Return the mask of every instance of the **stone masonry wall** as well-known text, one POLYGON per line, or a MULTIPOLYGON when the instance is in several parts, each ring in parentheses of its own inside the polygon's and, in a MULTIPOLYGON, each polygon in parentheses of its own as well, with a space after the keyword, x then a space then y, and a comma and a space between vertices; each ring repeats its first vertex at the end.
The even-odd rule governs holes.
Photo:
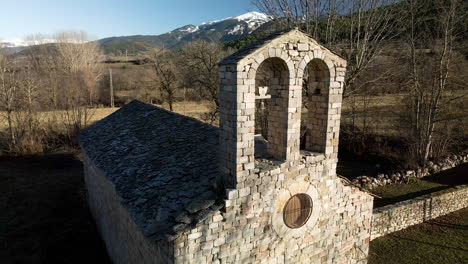
POLYGON ((336 160, 327 160, 324 155, 315 155, 307 154, 298 162, 284 163, 280 165, 268 164, 257 164, 257 168, 262 165, 271 167, 258 169, 256 173, 247 177, 248 187, 228 191, 225 210, 219 212, 200 223, 189 232, 185 233, 175 241, 175 255, 176 263, 347 263, 366 263, 370 237, 370 223, 372 216, 372 197, 354 187, 346 186, 334 173, 336 166, 336 160), (284 228, 281 210, 288 199, 296 193, 307 193, 313 198, 313 213, 307 224, 303 228, 293 229, 284 228))
POLYGON ((173 263, 174 259, 173 254, 173 244, 165 241, 155 242, 147 240, 143 235, 139 229, 131 219, 127 211, 120 202, 114 188, 110 182, 99 169, 95 167, 84 153, 85 181, 88 193, 87 194, 88 202, 101 236, 105 243, 109 255, 114 264, 147 263, 173 263))
POLYGON ((372 223, 372 227, 371 240, 393 232, 398 231, 413 225, 421 223, 428 220, 433 219, 464 208, 468 206, 468 185, 463 185, 422 196, 412 199, 374 209, 372 223))
MULTIPOLYGON (((90 205, 112 258, 117 263, 221 263, 336 263, 341 264, 366 263, 369 248, 373 198, 368 194, 346 183, 336 175, 339 131, 344 77, 346 69, 346 61, 323 47, 300 31, 294 30, 271 39, 252 50, 232 56, 220 63, 220 176, 218 184, 227 190, 224 199, 225 207, 211 215, 200 215, 199 221, 190 231, 182 232, 171 243, 153 242, 146 240, 133 223, 125 209, 119 204, 117 196, 112 186, 101 173, 86 159, 85 162, 90 205), (260 65, 268 59, 282 60, 288 73, 283 74, 288 78, 281 88, 281 95, 276 103, 280 110, 281 121, 275 131, 285 134, 279 137, 277 153, 284 152, 280 161, 256 159, 254 142, 255 126, 256 72, 260 65), (316 93, 311 101, 318 108, 308 119, 312 142, 310 149, 300 150, 300 127, 302 107, 302 89, 304 73, 311 64, 314 68, 314 82, 321 83, 314 86, 316 93), (300 193, 307 193, 312 199, 312 212, 305 225, 295 229, 287 227, 283 220, 283 210, 286 203, 291 197, 300 193)), ((174 219, 181 224, 187 219, 183 214, 174 219)))
POLYGON ((270 60, 282 61, 288 72, 289 80, 285 90, 281 92, 281 108, 287 115, 286 124, 278 128, 286 135, 272 135, 273 138, 284 138, 286 144, 280 144, 284 152, 284 161, 294 161, 300 159, 300 133, 301 123, 303 78, 305 71, 316 64, 322 78, 315 78, 326 84, 310 105, 319 106, 308 120, 309 138, 316 138, 320 146, 314 146, 315 149, 306 149, 310 151, 318 151, 334 158, 337 156, 343 85, 346 68, 346 61, 323 47, 300 31, 294 30, 268 42, 257 49, 252 50, 250 54, 230 57, 222 62, 219 67, 220 89, 220 170, 226 177, 224 181, 228 187, 233 189, 247 187, 245 179, 249 174, 254 174, 255 168, 254 148, 255 128, 255 115, 256 83, 257 71, 262 64, 270 60))
POLYGON ((336 170, 343 84, 347 62, 323 47, 298 30, 293 30, 269 41, 247 52, 232 56, 222 62, 219 69, 220 87, 220 169, 225 177, 221 180, 228 189, 225 210, 201 222, 190 232, 184 234, 175 241, 175 257, 177 263, 308 263, 366 263, 370 236, 370 223, 372 216, 372 197, 356 188, 345 185, 336 175, 336 170), (289 73, 289 81, 281 92, 281 109, 288 115, 286 124, 273 130, 285 132, 285 144, 280 144, 285 153, 283 161, 255 160, 254 151, 256 80, 258 69, 264 62, 281 60, 289 73), (312 198, 313 206, 312 214, 305 226, 295 229, 285 227, 281 212, 289 198, 298 193, 306 193, 312 198), (309 138, 314 138, 306 151, 300 151, 300 135, 302 104, 302 89, 304 73, 314 67, 308 79, 321 84, 312 87, 317 94, 311 99, 311 106, 318 108, 308 119, 309 138))

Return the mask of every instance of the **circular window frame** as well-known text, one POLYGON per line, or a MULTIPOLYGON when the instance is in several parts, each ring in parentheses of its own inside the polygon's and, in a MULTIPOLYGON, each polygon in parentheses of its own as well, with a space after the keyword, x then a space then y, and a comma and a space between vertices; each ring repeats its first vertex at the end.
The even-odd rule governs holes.
POLYGON ((315 186, 308 182, 303 182, 291 184, 288 188, 277 190, 277 198, 274 202, 273 206, 274 210, 272 217, 272 224, 273 228, 279 237, 284 238, 282 239, 297 238, 303 236, 307 230, 314 228, 318 221, 319 216, 321 211, 321 200, 318 192, 315 186), (309 217, 303 226, 296 228, 289 228, 283 220, 283 213, 286 203, 289 199, 295 195, 301 193, 307 194, 311 199, 313 207, 311 213, 309 217))
POLYGON ((312 199, 308 194, 304 193, 299 193, 290 197, 286 203, 283 209, 283 221, 288 228, 295 229, 300 228, 306 224, 310 218, 312 214, 313 210, 313 203, 312 199), (290 215, 298 210, 299 210, 299 215, 294 217, 296 220, 291 220, 290 215), (299 203, 300 208, 296 210, 294 207, 296 202, 295 199, 298 199, 300 204, 299 203), (301 204, 306 202, 306 205, 301 204), (293 208, 287 208, 291 206, 293 208))

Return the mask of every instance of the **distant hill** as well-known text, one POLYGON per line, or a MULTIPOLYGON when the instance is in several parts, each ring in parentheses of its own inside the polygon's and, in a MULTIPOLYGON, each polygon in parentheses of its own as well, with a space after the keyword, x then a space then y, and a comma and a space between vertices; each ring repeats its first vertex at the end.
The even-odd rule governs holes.
POLYGON ((101 44, 102 51, 106 54, 108 55, 119 56, 123 56, 127 54, 127 55, 132 56, 145 53, 145 52, 153 50, 156 46, 155 45, 143 42, 133 41, 128 41, 126 42, 121 42, 106 44, 101 44))
POLYGON ((187 25, 176 29, 167 33, 159 35, 142 35, 126 36, 105 38, 97 41, 102 45, 103 49, 107 54, 114 55, 120 55, 125 54, 126 49, 129 53, 132 49, 136 52, 143 52, 147 49, 156 46, 164 47, 170 49, 177 49, 189 42, 197 40, 203 40, 218 43, 239 39, 247 36, 251 33, 270 20, 268 16, 262 13, 256 12, 250 12, 243 15, 205 23, 197 26, 193 25, 187 25))
MULTIPOLYGON (((263 13, 255 12, 251 12, 235 17, 231 17, 198 25, 186 25, 164 34, 158 35, 139 35, 111 37, 97 40, 106 55, 115 56, 123 56, 127 53, 128 56, 138 56, 152 50, 157 46, 175 50, 192 41, 203 40, 218 43, 222 43, 245 38, 255 31, 254 33, 261 32, 271 24, 271 18, 263 13)), ((2 51, 12 54, 18 53, 19 56, 24 55, 24 50, 28 50, 31 45, 25 42, 5 42, 0 43, 7 47, 2 51)))

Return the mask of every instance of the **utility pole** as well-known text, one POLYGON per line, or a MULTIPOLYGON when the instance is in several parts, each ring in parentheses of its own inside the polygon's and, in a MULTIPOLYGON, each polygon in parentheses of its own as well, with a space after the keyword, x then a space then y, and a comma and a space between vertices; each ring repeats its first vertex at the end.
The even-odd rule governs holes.
POLYGON ((112 109, 114 106, 114 101, 113 86, 112 71, 111 67, 109 70, 110 82, 110 102, 112 109))

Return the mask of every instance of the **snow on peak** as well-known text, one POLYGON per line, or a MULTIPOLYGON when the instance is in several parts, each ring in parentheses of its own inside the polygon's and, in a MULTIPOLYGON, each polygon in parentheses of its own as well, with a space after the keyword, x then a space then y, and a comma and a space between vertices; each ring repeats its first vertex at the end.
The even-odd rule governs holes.
POLYGON ((0 41, 0 47, 6 47, 11 48, 24 46, 28 46, 28 43, 24 42, 25 41, 14 39, 16 40, 8 40, 0 41))
POLYGON ((17 39, 11 40, 7 40, 1 41, 0 39, 0 47, 10 47, 8 48, 23 47, 32 46, 42 44, 52 43, 56 43, 58 41, 54 39, 43 38, 45 39, 31 40, 23 40, 17 39))
POLYGON ((252 11, 239 16, 234 17, 230 17, 219 20, 217 20, 209 22, 204 22, 200 25, 209 25, 213 24, 227 20, 233 19, 237 19, 238 21, 242 21, 246 22, 250 24, 251 22, 262 23, 266 22, 272 19, 271 18, 271 17, 263 13, 252 11))
MULTIPOLYGON (((196 32, 200 30, 204 30, 208 26, 214 26, 218 23, 223 22, 229 20, 236 20, 239 22, 245 22, 240 24, 246 23, 247 27, 240 25, 236 25, 231 28, 227 31, 226 30, 227 34, 232 35, 242 34, 246 32, 250 33, 266 22, 270 21, 271 17, 263 13, 252 11, 254 12, 249 12, 239 16, 225 18, 220 20, 216 20, 208 22, 203 22, 200 26, 189 25, 176 29, 168 33, 182 32, 187 33, 192 33, 196 32)), ((215 28, 210 28, 209 31, 215 31, 215 28)))
POLYGON ((191 33, 195 32, 199 30, 199 27, 198 26, 190 25, 186 25, 186 26, 179 28, 171 32, 171 33, 174 32, 186 32, 191 33))
POLYGON ((241 25, 237 25, 227 33, 229 35, 242 34, 244 30, 244 27, 241 25))
POLYGON ((253 11, 233 18, 240 20, 238 21, 248 21, 257 20, 266 22, 270 20, 270 17, 263 13, 253 11))
POLYGON ((249 34, 263 24, 271 20, 271 17, 263 13, 253 11, 233 18, 233 19, 237 19, 238 21, 242 21, 248 24, 249 34))

